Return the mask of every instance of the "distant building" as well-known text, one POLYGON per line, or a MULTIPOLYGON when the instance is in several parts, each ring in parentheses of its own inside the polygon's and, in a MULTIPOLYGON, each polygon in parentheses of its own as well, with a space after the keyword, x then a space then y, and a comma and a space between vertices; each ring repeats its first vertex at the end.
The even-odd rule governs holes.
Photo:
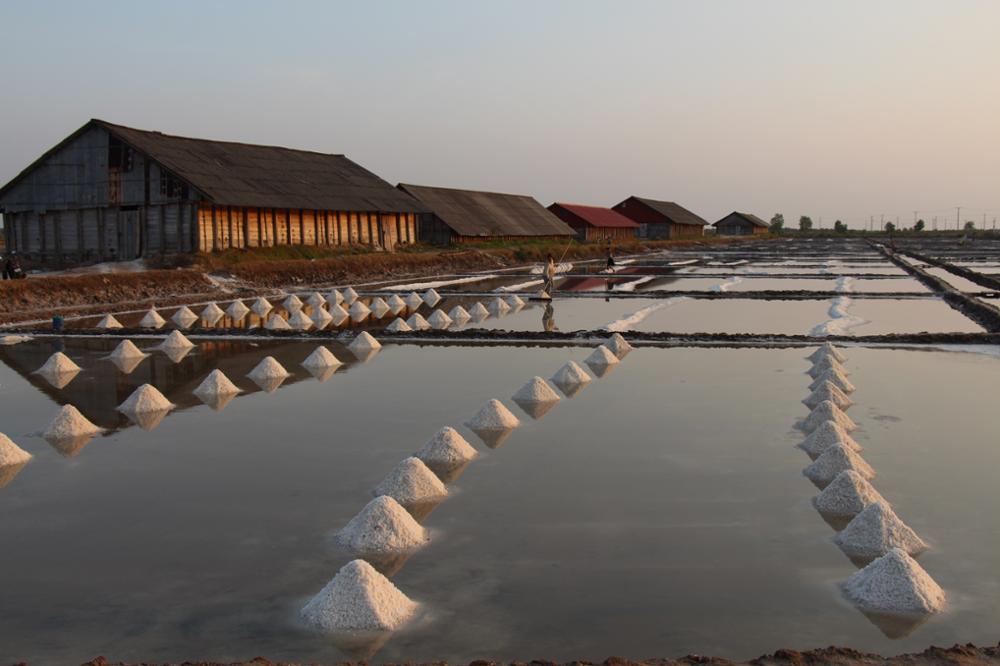
POLYGON ((767 233, 769 229, 769 225, 759 218, 752 214, 737 212, 734 211, 714 224, 717 235, 724 236, 736 236, 762 234, 767 233))
POLYGON ((398 188, 418 201, 430 214, 421 217, 420 236, 424 242, 444 244, 503 239, 517 239, 566 238, 574 235, 574 230, 530 196, 413 185, 399 183, 398 188))
POLYGON ((357 243, 386 247, 417 241, 417 216, 424 210, 416 201, 344 156, 276 147, 178 137, 91 120, 34 162, 0 190, 0 212, 4 213, 6 245, 38 262, 53 265, 94 261, 127 260, 159 254, 296 244, 311 245, 338 245, 357 243))
POLYGON ((689 237, 698 237, 703 235, 707 221, 676 203, 631 196, 613 207, 614 210, 639 224, 638 236, 642 238, 657 239, 669 239, 689 237))
POLYGON ((602 207, 562 203, 553 203, 547 209, 574 229, 578 239, 588 241, 597 241, 610 239, 617 240, 630 240, 636 237, 639 228, 639 224, 611 209, 602 207))

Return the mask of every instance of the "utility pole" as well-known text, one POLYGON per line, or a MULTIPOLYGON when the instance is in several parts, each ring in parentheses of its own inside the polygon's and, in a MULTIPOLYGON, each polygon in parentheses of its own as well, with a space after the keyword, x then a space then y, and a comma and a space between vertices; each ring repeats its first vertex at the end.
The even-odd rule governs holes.
POLYGON ((913 219, 914 225, 915 228, 916 226, 918 214, 918 211, 913 211, 914 215, 914 221, 913 219))
POLYGON ((880 231, 884 232, 885 230, 885 225, 884 218, 885 216, 883 212, 880 217, 880 231))
POLYGON ((933 216, 932 223, 932 228, 935 232, 937 229, 937 216, 933 216))
POLYGON ((960 230, 960 214, 961 206, 957 206, 959 207, 956 207, 956 230, 960 230))
POLYGON ((873 227, 873 216, 870 216, 868 231, 871 232, 873 227))

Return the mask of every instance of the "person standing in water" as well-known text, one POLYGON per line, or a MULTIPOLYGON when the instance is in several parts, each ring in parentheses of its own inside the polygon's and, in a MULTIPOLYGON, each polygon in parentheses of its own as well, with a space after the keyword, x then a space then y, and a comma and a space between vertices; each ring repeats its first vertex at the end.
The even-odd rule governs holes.
POLYGON ((545 269, 545 285, 544 289, 551 299, 554 292, 554 281, 556 273, 556 265, 551 254, 548 254, 545 269))
POLYGON ((607 250, 606 269, 609 272, 613 272, 615 265, 611 241, 609 238, 607 246, 607 250))

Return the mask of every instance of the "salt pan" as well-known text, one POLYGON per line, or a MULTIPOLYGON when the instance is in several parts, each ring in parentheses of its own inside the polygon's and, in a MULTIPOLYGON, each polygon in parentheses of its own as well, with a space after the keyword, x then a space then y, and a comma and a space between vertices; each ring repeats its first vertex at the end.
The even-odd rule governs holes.
POLYGON ((178 326, 185 329, 197 320, 198 316, 186 306, 182 306, 172 315, 171 320, 178 326))
POLYGON ((851 470, 842 472, 818 495, 814 499, 814 503, 817 510, 826 515, 836 517, 853 517, 874 502, 887 502, 871 484, 855 471, 851 470))
POLYGON ((354 353, 364 353, 380 349, 382 345, 372 336, 366 331, 362 331, 347 347, 354 353))
POLYGON ((401 317, 397 317, 386 327, 386 331, 395 333, 402 332, 409 332, 413 330, 401 317))
POLYGON ((818 387, 806 398, 802 401, 807 407, 813 408, 823 401, 827 401, 831 402, 844 411, 854 404, 852 400, 842 391, 828 380, 818 387))
POLYGON ((866 559, 879 557, 898 547, 912 557, 929 549, 928 544, 900 519, 888 504, 876 503, 870 505, 853 518, 843 530, 835 536, 834 540, 844 553, 853 558, 866 559))
POLYGON ((31 454, 21 448, 11 440, 4 434, 0 432, 0 468, 25 464, 32 458, 31 454))
POLYGON ((405 505, 436 501, 446 497, 448 493, 447 489, 437 476, 419 458, 410 456, 404 460, 392 470, 389 474, 373 491, 373 496, 388 495, 400 503, 405 505))
POLYGON ((314 629, 327 632, 392 631, 403 625, 415 612, 417 605, 403 594, 386 578, 365 561, 359 559, 350 562, 340 569, 334 578, 302 609, 301 614, 305 622, 314 629))
POLYGON ((150 308, 142 318, 139 323, 139 326, 143 328, 160 328, 166 323, 165 319, 153 308, 150 308))
POLYGON ((805 451, 814 459, 818 458, 826 449, 839 443, 855 452, 860 452, 863 448, 850 436, 848 432, 834 421, 830 420, 822 423, 806 437, 799 447, 805 451))
POLYGON ((215 323, 225 315, 225 313, 215 302, 211 302, 201 311, 200 316, 201 318, 210 323, 215 323))
POLYGON ((817 459, 803 470, 803 474, 821 488, 826 486, 843 471, 852 470, 869 481, 875 477, 875 473, 869 464, 847 445, 843 443, 836 443, 824 450, 817 459))
POLYGON ((475 416, 465 424, 475 432, 486 431, 507 431, 519 426, 520 422, 514 414, 498 400, 492 398, 483 406, 475 416))
POLYGON ((265 324, 265 329, 274 331, 283 330, 292 330, 290 325, 279 313, 275 313, 269 317, 265 324))
POLYGON ((175 330, 168 335, 159 346, 160 349, 186 349, 195 346, 179 331, 175 330))
POLYGON ((430 307, 434 307, 441 299, 440 295, 433 288, 429 288, 422 296, 422 300, 430 307))
POLYGON ((825 357, 831 357, 835 360, 841 363, 845 362, 847 360, 845 355, 841 352, 830 342, 825 342, 806 358, 814 363, 825 357))
POLYGON ((337 535, 338 542, 346 549, 354 554, 383 554, 411 552, 425 545, 429 539, 426 529, 419 525, 410 513, 391 497, 383 495, 372 499, 337 535))
POLYGON ((606 346, 602 345, 596 348, 585 360, 588 366, 596 370, 605 368, 619 363, 619 359, 606 346))
POLYGON ((288 321, 290 327, 296 330, 307 330, 313 327, 313 320, 301 309, 294 311, 288 321))
POLYGON ((844 595, 863 611, 878 613, 929 614, 940 612, 946 607, 946 594, 918 563, 901 549, 895 548, 851 576, 844 585, 844 595))
POLYGON ((822 401, 816 406, 801 424, 802 428, 805 432, 811 432, 825 421, 831 420, 836 422, 840 427, 849 432, 852 432, 858 428, 857 424, 839 408, 833 403, 829 401, 822 401))
POLYGON ((405 301, 406 305, 411 309, 418 309, 424 302, 421 296, 415 292, 411 292, 406 298, 405 301))
POLYGON ((351 287, 347 287, 342 293, 343 298, 343 302, 349 305, 353 304, 358 298, 358 293, 351 287))
POLYGON ((406 321, 407 325, 413 330, 429 330, 431 327, 430 323, 421 315, 415 311, 406 321))
POLYGON ((834 385, 846 394, 853 393, 856 387, 849 381, 845 375, 833 369, 830 369, 820 375, 810 384, 809 389, 814 390, 820 386, 825 382, 829 382, 834 385))
POLYGON ((633 348, 622 335, 616 332, 608 340, 603 343, 617 358, 621 359, 629 353, 633 348))
POLYGON ((49 442, 71 440, 83 437, 89 438, 103 431, 83 416, 75 406, 68 404, 61 407, 55 418, 43 433, 43 437, 49 442))
POLYGON ((849 376, 849 371, 839 362, 829 357, 825 357, 813 365, 807 373, 814 379, 818 377, 829 370, 835 370, 839 373, 845 376, 849 376))
POLYGON ((427 323, 436 329, 445 329, 453 323, 450 317, 440 309, 433 312, 427 320, 427 323))
POLYGON ((499 297, 497 297, 492 300, 487 308, 489 312, 495 316, 498 316, 506 313, 510 310, 510 306, 505 301, 499 297))
POLYGON ((232 302, 226 310, 226 315, 235 321, 241 320, 250 310, 240 299, 232 302))
POLYGON ((462 324, 470 320, 471 316, 468 311, 464 309, 461 305, 456 305, 448 314, 453 321, 458 324, 462 324))
POLYGON ((96 328, 106 330, 115 329, 119 329, 123 327, 121 323, 112 315, 106 315, 97 323, 96 328))
POLYGON ((443 427, 414 455, 429 466, 453 467, 467 463, 477 457, 478 453, 456 430, 450 427, 443 427))
POLYGON ((294 294, 291 294, 286 297, 282 303, 282 306, 287 312, 292 313, 301 309, 303 304, 300 298, 294 294))
POLYGON ((327 368, 340 366, 342 363, 337 357, 324 346, 319 346, 300 364, 306 368, 327 368))
POLYGON ((250 309, 256 314, 261 317, 265 317, 273 308, 270 302, 266 299, 262 297, 258 297, 252 305, 250 309))
POLYGON ((468 310, 473 321, 479 321, 488 318, 490 314, 489 310, 480 302, 476 302, 474 306, 468 310))
POLYGON ((247 375, 250 379, 256 381, 260 380, 281 379, 289 377, 290 373, 272 356, 266 356, 247 375))

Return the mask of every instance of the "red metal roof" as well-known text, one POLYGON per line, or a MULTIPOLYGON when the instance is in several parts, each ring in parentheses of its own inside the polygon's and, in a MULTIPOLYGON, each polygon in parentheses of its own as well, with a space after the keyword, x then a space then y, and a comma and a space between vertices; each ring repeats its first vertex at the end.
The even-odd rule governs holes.
POLYGON ((612 209, 596 206, 561 203, 552 203, 549 209, 554 211, 557 207, 569 212, 591 226, 599 228, 638 228, 639 224, 612 209))

